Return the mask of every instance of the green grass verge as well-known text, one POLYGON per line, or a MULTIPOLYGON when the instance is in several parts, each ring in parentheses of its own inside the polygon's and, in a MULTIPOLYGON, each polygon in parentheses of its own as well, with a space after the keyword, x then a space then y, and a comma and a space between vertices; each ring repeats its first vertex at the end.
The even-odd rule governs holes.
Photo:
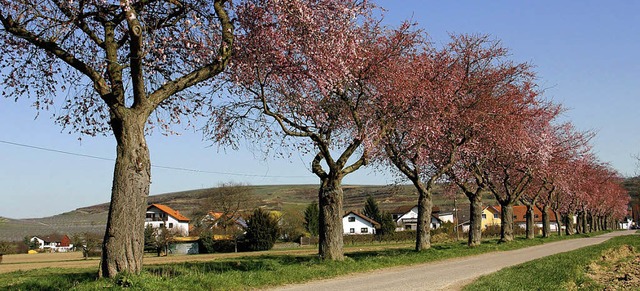
POLYGON ((268 255, 214 260, 205 262, 193 262, 146 266, 140 275, 123 274, 114 280, 95 278, 96 269, 67 269, 51 268, 0 274, 0 290, 88 290, 129 287, 136 290, 233 290, 262 288, 302 282, 389 267, 422 263, 495 251, 503 251, 521 248, 569 238, 576 238, 597 235, 601 232, 588 235, 575 235, 570 237, 556 236, 547 239, 537 238, 529 241, 521 237, 510 243, 499 244, 497 239, 484 240, 481 246, 468 248, 465 242, 434 244, 431 249, 418 253, 408 248, 402 249, 390 249, 375 251, 348 251, 346 260, 342 262, 326 262, 318 260, 315 255, 268 255))
POLYGON ((601 244, 590 246, 573 251, 550 256, 503 269, 497 272, 481 277, 470 285, 465 286, 464 290, 574 290, 578 287, 590 290, 603 290, 603 286, 594 286, 585 275, 586 269, 589 263, 599 258, 604 250, 619 247, 626 244, 640 249, 640 237, 631 235, 627 236, 615 237, 601 244))

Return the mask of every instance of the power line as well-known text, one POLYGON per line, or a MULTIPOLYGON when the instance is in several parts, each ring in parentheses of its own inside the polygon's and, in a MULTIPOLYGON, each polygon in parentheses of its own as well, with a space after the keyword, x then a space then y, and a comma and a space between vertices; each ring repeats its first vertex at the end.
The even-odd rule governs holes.
MULTIPOLYGON (((292 176, 270 175, 249 174, 237 173, 215 171, 211 171, 178 167, 158 165, 153 165, 152 163, 151 167, 155 168, 171 170, 190 172, 212 174, 216 174, 236 176, 252 177, 275 178, 309 178, 309 176, 292 176)), ((0 143, 21 147, 56 153, 70 155, 79 157, 90 158, 99 160, 110 161, 115 161, 115 159, 77 153, 42 147, 18 143, 8 141, 0 140, 0 143)))

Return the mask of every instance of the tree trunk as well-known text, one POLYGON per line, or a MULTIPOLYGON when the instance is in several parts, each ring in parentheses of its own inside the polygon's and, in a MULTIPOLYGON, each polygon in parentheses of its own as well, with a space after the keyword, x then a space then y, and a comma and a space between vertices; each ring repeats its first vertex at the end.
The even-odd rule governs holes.
MULTIPOLYGON (((559 236, 562 236, 562 228, 563 224, 562 221, 562 217, 558 211, 556 210, 554 210, 554 215, 557 225, 557 232, 559 236)), ((566 226, 565 224, 565 228, 566 230, 566 226)))
POLYGON ((547 238, 550 237, 551 230, 550 227, 550 219, 549 214, 548 212, 550 207, 548 205, 544 205, 542 209, 542 222, 543 226, 542 233, 543 238, 547 238))
POLYGON ((481 245, 482 223, 482 215, 483 207, 480 193, 473 195, 467 195, 469 199, 470 203, 470 218, 468 246, 472 247, 481 245))
POLYGON ((526 220, 526 237, 527 239, 531 239, 535 238, 535 224, 534 217, 535 219, 534 208, 535 207, 532 203, 527 205, 526 220))
POLYGON ((414 184, 419 193, 418 206, 418 216, 416 236, 416 241, 415 250, 420 251, 428 249, 431 247, 430 242, 430 236, 431 224, 430 220, 432 211, 432 199, 430 191, 423 184, 418 181, 414 181, 414 184))
POLYGON ((510 204, 501 205, 501 237, 499 241, 503 243, 513 241, 514 237, 513 230, 514 225, 513 224, 513 206, 510 204))
POLYGON ((129 113, 127 118, 117 119, 112 117, 111 124, 117 143, 117 152, 114 173, 110 206, 105 234, 103 242, 99 276, 113 278, 120 272, 124 271, 135 274, 139 274, 142 268, 144 245, 144 223, 150 184, 150 157, 144 134, 145 117, 129 113))
POLYGON ((568 235, 572 235, 574 232, 572 217, 571 215, 567 214, 563 216, 563 218, 565 222, 565 234, 568 235))
POLYGON ((343 247, 343 234, 342 215, 343 191, 341 187, 341 178, 330 176, 322 180, 322 184, 319 193, 319 208, 320 212, 319 219, 319 257, 324 260, 330 260, 339 261, 344 260, 343 247))
POLYGON ((576 217, 576 221, 575 230, 577 234, 579 234, 583 232, 582 228, 583 224, 582 222, 583 217, 582 213, 578 213, 576 217))
MULTIPOLYGON (((593 226, 593 221, 590 225, 588 219, 588 215, 586 211, 583 211, 582 214, 582 233, 587 233, 594 230, 592 228, 593 226), (590 228, 591 226, 591 230, 590 228)), ((589 216, 590 218, 590 215, 589 216)))

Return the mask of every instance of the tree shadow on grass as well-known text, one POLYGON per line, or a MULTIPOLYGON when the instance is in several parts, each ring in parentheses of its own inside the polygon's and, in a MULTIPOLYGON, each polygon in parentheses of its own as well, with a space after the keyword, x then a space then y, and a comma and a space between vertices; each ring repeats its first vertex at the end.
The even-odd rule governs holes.
POLYGON ((33 270, 23 272, 19 271, 10 274, 16 278, 18 282, 12 283, 6 286, 0 286, 0 289, 5 290, 68 290, 73 288, 80 283, 96 281, 97 279, 97 274, 96 270, 72 272, 57 272, 56 269, 48 268, 43 268, 45 269, 33 270), (23 281, 22 278, 29 278, 23 281))
POLYGON ((145 271, 152 275, 162 277, 174 277, 197 273, 203 273, 222 274, 228 272, 237 272, 272 271, 291 265, 301 265, 318 263, 318 259, 313 256, 270 255, 265 255, 254 257, 243 257, 221 261, 191 262, 167 264, 161 265, 154 265, 145 267, 145 271))

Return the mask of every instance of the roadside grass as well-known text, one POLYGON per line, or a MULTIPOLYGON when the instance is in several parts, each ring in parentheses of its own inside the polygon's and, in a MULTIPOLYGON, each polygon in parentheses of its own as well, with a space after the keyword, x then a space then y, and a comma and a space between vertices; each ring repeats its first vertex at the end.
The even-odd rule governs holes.
POLYGON ((591 246, 568 252, 545 257, 501 270, 492 274, 483 276, 469 285, 465 286, 463 290, 575 290, 579 289, 590 290, 603 290, 604 286, 599 286, 585 275, 587 266, 593 261, 602 256, 603 251, 625 245, 630 245, 640 250, 640 239, 636 236, 620 236, 611 239, 601 244, 591 246))
POLYGON ((345 275, 396 266, 404 266, 496 251, 504 251, 542 244, 559 240, 593 236, 604 233, 600 232, 586 235, 562 236, 553 236, 547 239, 537 238, 530 240, 520 237, 510 243, 499 244, 496 238, 484 240, 480 247, 468 248, 465 241, 435 244, 430 249, 417 253, 409 247, 378 250, 370 250, 370 244, 345 248, 347 258, 342 262, 327 262, 319 260, 316 255, 287 255, 279 254, 216 259, 203 262, 187 262, 145 266, 141 275, 120 274, 116 279, 95 279, 96 269, 73 269, 51 268, 0 274, 0 290, 85 290, 130 288, 136 290, 241 290, 271 287, 345 275))

